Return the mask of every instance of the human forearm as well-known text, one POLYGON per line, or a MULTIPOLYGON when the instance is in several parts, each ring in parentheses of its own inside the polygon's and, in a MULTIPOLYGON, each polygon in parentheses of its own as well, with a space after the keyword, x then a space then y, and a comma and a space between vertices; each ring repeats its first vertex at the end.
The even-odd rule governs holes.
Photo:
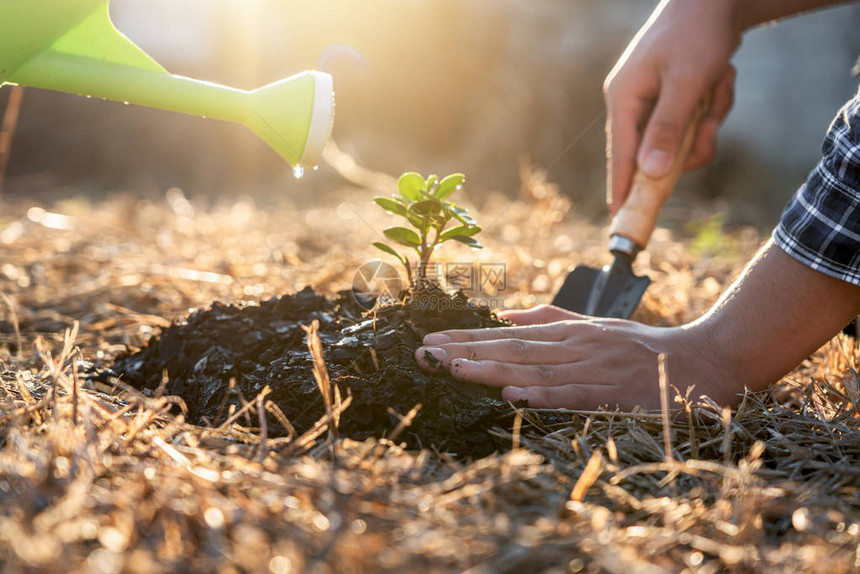
POLYGON ((714 355, 712 359, 730 366, 735 378, 754 390, 761 390, 788 372, 827 341, 860 311, 860 287, 828 276, 812 269, 793 259, 771 241, 749 265, 742 275, 705 316, 685 329, 691 337, 701 339, 714 355))
POLYGON ((800 14, 804 12, 848 2, 850 0, 732 0, 734 5, 735 21, 737 28, 741 32, 755 26, 768 22, 800 14))

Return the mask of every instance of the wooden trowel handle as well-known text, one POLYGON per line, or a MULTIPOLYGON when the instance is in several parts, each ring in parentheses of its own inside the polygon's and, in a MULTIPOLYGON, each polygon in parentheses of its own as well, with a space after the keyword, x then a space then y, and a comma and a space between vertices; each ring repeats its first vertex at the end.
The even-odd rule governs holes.
POLYGON ((649 177, 638 168, 634 175, 630 193, 611 223, 610 234, 623 236, 635 242, 641 250, 645 248, 655 227, 657 218, 663 204, 673 191, 691 149, 697 125, 702 115, 703 108, 699 108, 686 131, 674 163, 668 173, 660 178, 649 177))

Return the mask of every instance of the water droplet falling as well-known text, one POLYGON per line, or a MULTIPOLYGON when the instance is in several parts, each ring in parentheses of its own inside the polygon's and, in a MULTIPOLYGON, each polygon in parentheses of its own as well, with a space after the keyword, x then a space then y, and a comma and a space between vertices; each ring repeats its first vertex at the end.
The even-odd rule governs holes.
POLYGON ((293 175, 295 179, 300 179, 303 177, 304 173, 304 167, 300 165, 297 165, 293 167, 293 175))

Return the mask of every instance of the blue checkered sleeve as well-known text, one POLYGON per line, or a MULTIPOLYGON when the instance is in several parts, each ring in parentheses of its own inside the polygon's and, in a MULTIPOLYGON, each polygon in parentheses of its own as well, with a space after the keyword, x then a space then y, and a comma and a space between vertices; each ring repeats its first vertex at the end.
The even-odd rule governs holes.
POLYGON ((840 110, 830 127, 822 147, 823 157, 809 176, 807 181, 796 193, 784 211, 781 220, 774 233, 775 242, 791 256, 818 271, 853 284, 860 285, 860 93, 840 110))

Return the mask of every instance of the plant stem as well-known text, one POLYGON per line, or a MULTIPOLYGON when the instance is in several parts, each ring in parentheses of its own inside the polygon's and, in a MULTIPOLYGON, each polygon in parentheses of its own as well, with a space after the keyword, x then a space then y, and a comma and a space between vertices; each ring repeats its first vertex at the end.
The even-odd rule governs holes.
POLYGON ((428 254, 428 247, 427 243, 428 227, 426 220, 425 221, 421 228, 421 232, 420 236, 421 240, 419 270, 419 281, 422 282, 426 279, 426 269, 431 251, 428 254))

